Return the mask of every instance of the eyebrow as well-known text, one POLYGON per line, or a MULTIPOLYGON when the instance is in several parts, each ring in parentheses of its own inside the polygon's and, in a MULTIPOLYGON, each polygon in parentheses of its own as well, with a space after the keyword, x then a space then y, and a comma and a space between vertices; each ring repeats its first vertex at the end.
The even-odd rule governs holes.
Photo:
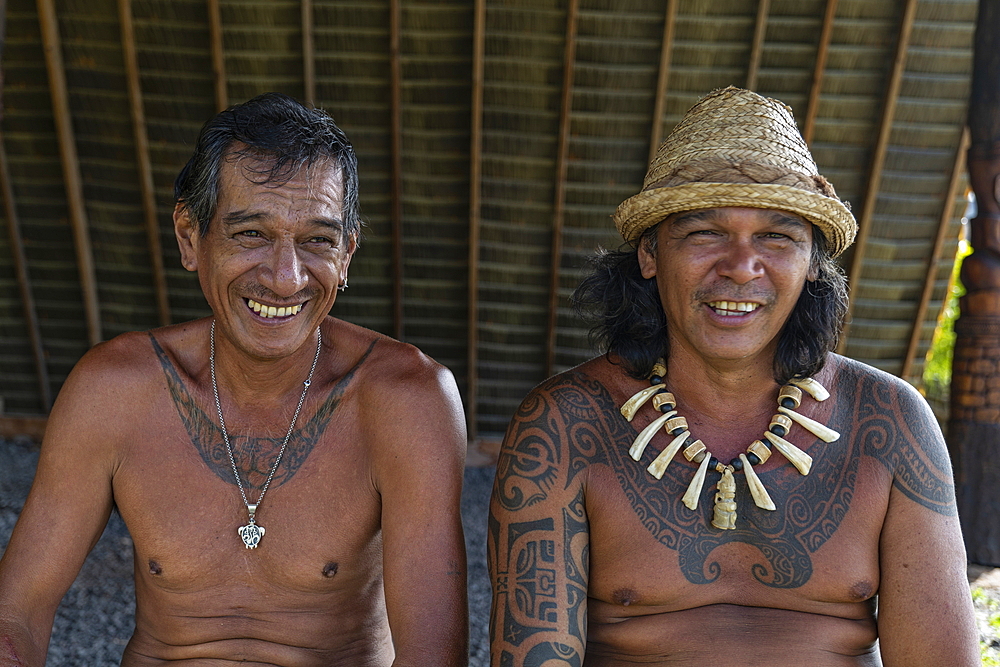
MULTIPOLYGON (((224 225, 229 226, 261 220, 267 220, 270 216, 264 212, 253 212, 245 210, 240 210, 229 213, 222 217, 221 221, 224 225)), ((344 230, 344 224, 340 218, 315 218, 310 221, 320 226, 339 231, 344 230)))
MULTIPOLYGON (((680 225, 701 222, 712 222, 720 216, 716 209, 705 209, 701 210, 681 212, 669 223, 672 225, 680 225)), ((810 223, 797 216, 771 209, 761 209, 771 216, 770 222, 780 228, 793 229, 805 229, 810 223)))

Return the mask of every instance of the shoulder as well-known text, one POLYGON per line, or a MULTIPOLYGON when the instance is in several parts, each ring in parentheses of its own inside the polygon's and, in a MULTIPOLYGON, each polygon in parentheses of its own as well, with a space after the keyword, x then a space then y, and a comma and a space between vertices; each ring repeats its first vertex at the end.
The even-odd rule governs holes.
POLYGON ((451 398, 457 398, 457 390, 452 372, 414 346, 357 325, 331 317, 324 322, 324 341, 324 345, 334 347, 334 356, 343 359, 345 371, 355 374, 358 380, 358 391, 373 402, 389 398, 396 405, 407 393, 418 392, 425 394, 429 392, 442 393, 451 398))
POLYGON ((147 332, 129 332, 94 346, 78 361, 62 386, 46 426, 46 441, 50 448, 61 442, 81 446, 90 439, 108 444, 116 442, 125 437, 134 424, 136 407, 150 405, 164 386, 164 374, 158 361, 151 334, 147 332))
POLYGON ((94 346, 77 362, 60 393, 60 398, 71 397, 79 391, 94 399, 107 395, 117 395, 128 396, 149 386, 161 376, 149 373, 158 367, 156 353, 151 332, 128 332, 94 346))
POLYGON ((543 403, 552 413, 557 414, 568 423, 572 422, 600 420, 610 412, 617 413, 619 404, 624 401, 621 385, 628 382, 623 371, 609 362, 603 357, 598 357, 551 377, 532 389, 522 402, 515 419, 526 419, 543 403))
POLYGON ((879 462, 891 474, 894 488, 919 504, 941 514, 955 514, 953 479, 950 460, 939 425, 926 401, 915 389, 903 380, 856 361, 838 357, 833 360, 834 387, 838 394, 837 421, 857 445, 861 453, 879 462))
POLYGON ((922 430, 927 427, 929 421, 937 428, 932 411, 924 398, 912 385, 900 378, 861 362, 831 353, 821 377, 832 373, 831 392, 835 394, 838 404, 849 403, 853 405, 854 416, 891 416, 900 424, 914 426, 922 430))

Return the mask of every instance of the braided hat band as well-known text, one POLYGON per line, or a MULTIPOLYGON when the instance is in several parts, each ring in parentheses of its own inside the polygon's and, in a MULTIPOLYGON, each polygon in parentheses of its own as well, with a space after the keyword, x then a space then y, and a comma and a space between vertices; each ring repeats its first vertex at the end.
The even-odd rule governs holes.
POLYGON ((647 229, 675 212, 724 207, 744 207, 789 211, 813 223, 826 237, 831 254, 836 257, 851 245, 857 232, 857 224, 848 206, 838 198, 833 187, 819 174, 815 163, 795 124, 790 108, 779 101, 763 97, 750 91, 729 87, 709 94, 692 107, 659 148, 645 177, 642 191, 621 204, 614 215, 615 225, 626 241, 634 241, 647 229))

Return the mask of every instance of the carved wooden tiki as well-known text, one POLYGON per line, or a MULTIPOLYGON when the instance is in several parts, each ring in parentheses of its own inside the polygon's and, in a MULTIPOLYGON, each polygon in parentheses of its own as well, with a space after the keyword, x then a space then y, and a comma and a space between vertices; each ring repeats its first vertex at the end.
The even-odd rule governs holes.
POLYGON ((968 155, 968 170, 978 207, 977 216, 970 222, 973 253, 964 260, 960 277, 968 293, 960 300, 960 316, 956 324, 956 341, 954 357, 948 442, 955 469, 959 510, 970 561, 1000 566, 1000 0, 980 0, 975 40, 974 67, 969 113, 971 143, 968 155))

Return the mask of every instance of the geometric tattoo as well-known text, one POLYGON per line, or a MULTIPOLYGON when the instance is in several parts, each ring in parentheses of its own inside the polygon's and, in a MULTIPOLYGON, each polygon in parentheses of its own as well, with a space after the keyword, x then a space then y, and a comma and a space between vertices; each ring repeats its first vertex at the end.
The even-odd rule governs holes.
POLYGON ((499 534, 500 525, 491 515, 489 539, 496 555, 495 567, 517 563, 517 571, 503 572, 502 611, 507 617, 492 625, 495 631, 503 628, 505 641, 517 646, 525 635, 547 629, 547 602, 552 590, 545 585, 546 566, 553 560, 566 563, 567 601, 575 609, 586 597, 586 552, 569 548, 573 532, 588 532, 582 498, 556 518, 565 536, 557 536, 552 519, 515 523, 518 513, 568 487, 576 475, 591 465, 600 464, 610 467, 641 525, 665 548, 675 551, 685 579, 696 584, 710 584, 721 575, 721 565, 710 556, 721 545, 735 542, 753 545, 762 556, 748 572, 764 586, 790 590, 808 583, 813 573, 812 555, 835 534, 852 505, 861 457, 871 457, 892 473, 893 485, 910 499, 937 513, 956 514, 953 482, 945 448, 939 442, 927 411, 914 397, 871 373, 841 374, 829 425, 843 435, 838 441, 818 447, 810 475, 802 476, 786 465, 759 475, 779 509, 769 512, 756 507, 745 484, 738 484, 736 501, 741 511, 736 530, 718 530, 711 527, 715 483, 706 482, 696 511, 688 510, 681 502, 695 468, 679 458, 658 481, 645 471, 658 452, 651 444, 637 464, 627 454, 637 430, 623 419, 605 386, 579 373, 558 376, 542 384, 525 400, 511 424, 497 472, 494 499, 506 512, 506 535, 499 534), (559 558, 548 558, 552 544, 559 546, 559 558))
MULTIPOLYGON (((150 339, 164 372, 173 402, 193 444, 208 468, 225 482, 236 485, 228 452, 219 427, 194 400, 168 356, 150 333, 150 339)), ((354 374, 371 352, 377 341, 374 341, 355 366, 335 384, 327 398, 312 417, 300 428, 293 431, 272 482, 276 486, 280 486, 291 479, 301 467, 322 435, 354 374)), ((247 490, 259 490, 263 487, 280 451, 284 437, 251 437, 247 435, 230 433, 229 436, 237 469, 247 476, 241 480, 247 490)))

